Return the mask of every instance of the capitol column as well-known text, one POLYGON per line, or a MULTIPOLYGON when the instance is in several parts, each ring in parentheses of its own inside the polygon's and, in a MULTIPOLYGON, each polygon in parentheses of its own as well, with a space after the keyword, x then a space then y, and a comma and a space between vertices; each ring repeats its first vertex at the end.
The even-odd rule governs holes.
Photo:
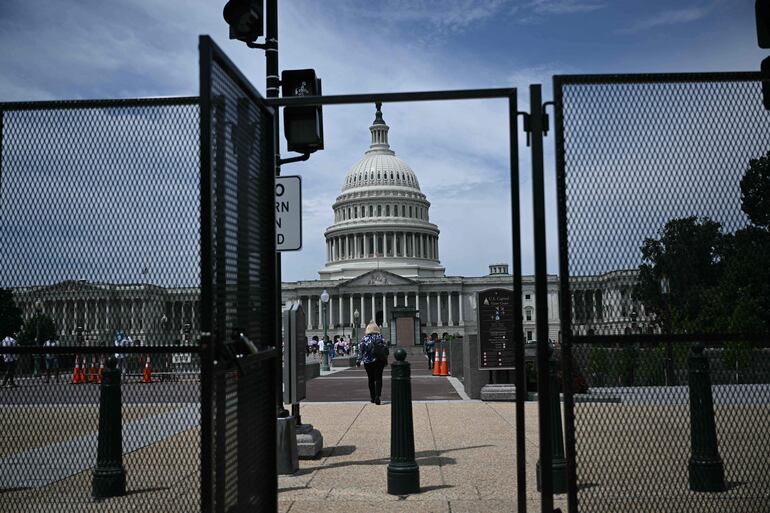
POLYGON ((343 295, 341 294, 339 295, 338 304, 338 321, 337 326, 345 327, 344 326, 344 318, 343 299, 343 295))
POLYGON ((371 319, 369 320, 373 320, 376 321, 376 307, 375 303, 376 299, 376 296, 373 292, 371 295, 371 319))
POLYGON ((383 327, 388 327, 387 320, 387 307, 386 294, 382 293, 383 316, 382 328, 383 327))
POLYGON ((395 258, 397 255, 397 233, 395 230, 393 233, 393 245, 392 256, 395 258))
POLYGON ((426 296, 427 316, 427 325, 429 326, 433 325, 431 316, 430 297, 430 293, 426 291, 426 296))
POLYGON ((464 326, 463 310, 463 302, 464 296, 461 292, 459 295, 459 324, 460 326, 464 326))
POLYGON ((350 325, 353 326, 354 321, 354 317, 353 313, 354 309, 353 303, 354 305, 354 299, 352 293, 349 297, 349 313, 350 325))
POLYGON ((318 322, 318 329, 322 328, 323 323, 322 312, 322 303, 319 295, 318 302, 318 314, 317 318, 318 322))
POLYGON ((312 319, 311 310, 311 298, 309 295, 307 298, 307 307, 305 312, 306 318, 306 328, 307 330, 311 330, 311 317, 312 319))
POLYGON ((354 234, 353 246, 354 252, 354 258, 359 258, 358 245, 358 234, 354 234))
POLYGON ((450 291, 447 296, 448 304, 448 323, 449 327, 454 325, 453 319, 452 308, 452 295, 451 291, 450 291))
POLYGON ((437 292, 437 326, 441 327, 442 325, 443 327, 441 316, 441 292, 437 292))
POLYGON ((360 299, 360 315, 361 321, 360 328, 364 328, 366 324, 368 321, 365 320, 365 308, 364 295, 362 292, 360 299))
POLYGON ((329 329, 334 329, 333 314, 333 297, 330 297, 328 312, 328 325, 329 329))

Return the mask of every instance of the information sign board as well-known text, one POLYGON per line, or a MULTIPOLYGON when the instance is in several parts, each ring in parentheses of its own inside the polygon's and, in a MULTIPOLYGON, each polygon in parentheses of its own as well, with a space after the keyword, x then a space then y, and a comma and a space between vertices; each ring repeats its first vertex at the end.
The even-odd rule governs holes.
POLYGON ((304 310, 300 304, 293 304, 283 313, 283 402, 291 404, 296 404, 306 397, 305 363, 307 343, 305 332, 306 323, 304 310))
POLYGON ((489 289, 477 293, 477 315, 479 335, 479 370, 507 370, 515 368, 514 342, 514 315, 518 315, 513 309, 513 291, 505 289, 489 289))
POLYGON ((301 176, 280 176, 275 178, 275 211, 276 233, 276 251, 293 251, 301 249, 302 245, 301 176))

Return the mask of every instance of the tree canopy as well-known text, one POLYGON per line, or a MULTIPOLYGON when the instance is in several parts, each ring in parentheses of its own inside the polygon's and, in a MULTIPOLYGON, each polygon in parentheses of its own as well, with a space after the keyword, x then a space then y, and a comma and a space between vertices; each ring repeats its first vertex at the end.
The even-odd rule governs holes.
POLYGON ((12 290, 0 288, 0 339, 13 334, 18 331, 23 323, 22 312, 15 303, 13 297, 12 290))
POLYGON ((36 341, 40 344, 49 339, 57 338, 57 334, 55 325, 52 319, 48 315, 40 314, 32 317, 25 323, 19 337, 19 345, 33 345, 36 341))
POLYGON ((663 228, 659 239, 647 238, 641 247, 642 261, 633 293, 634 298, 644 304, 646 311, 655 315, 655 321, 664 333, 768 333, 770 326, 770 217, 770 151, 765 156, 750 160, 748 168, 740 182, 742 209, 752 224, 731 234, 724 234, 720 224, 708 218, 689 217, 669 220, 663 228))
POLYGON ((749 166, 740 183, 742 205, 742 209, 750 219, 753 224, 766 229, 770 228, 770 151, 765 155, 749 161, 749 166))

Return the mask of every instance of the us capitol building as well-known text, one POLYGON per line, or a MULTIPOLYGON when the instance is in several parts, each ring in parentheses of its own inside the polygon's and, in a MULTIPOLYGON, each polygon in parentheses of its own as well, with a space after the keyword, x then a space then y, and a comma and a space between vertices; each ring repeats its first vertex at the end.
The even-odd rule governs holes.
MULTIPOLYGON (((372 318, 381 326, 384 338, 401 345, 409 345, 434 332, 465 336, 476 332, 476 293, 489 288, 513 288, 507 264, 490 264, 488 275, 476 277, 447 276, 440 260, 438 226, 430 221, 430 201, 421 190, 417 176, 407 163, 396 156, 388 141, 389 128, 378 105, 374 121, 370 127, 371 145, 364 155, 348 172, 343 180, 341 193, 333 204, 334 223, 325 230, 326 264, 319 272, 320 280, 284 283, 282 290, 283 304, 300 303, 306 312, 307 336, 323 335, 322 293, 325 289, 330 297, 326 307, 329 335, 351 335, 353 326, 363 328, 372 318)), ((535 338, 534 276, 524 276, 522 296, 524 330, 527 341, 535 338)), ((560 340, 558 276, 548 276, 549 339, 560 340)), ((596 301, 591 301, 591 315, 595 315, 596 301)))
MULTIPOLYGON (((298 302, 306 312, 307 336, 323 335, 322 294, 325 289, 330 297, 326 307, 329 335, 351 335, 354 325, 360 330, 373 318, 381 326, 384 337, 393 343, 408 346, 433 333, 465 336, 476 332, 476 292, 491 288, 513 288, 507 264, 491 264, 487 275, 475 277, 447 276, 440 260, 439 227, 430 221, 430 204, 413 170, 391 150, 388 140, 389 128, 378 105, 371 131, 371 146, 343 179, 341 192, 333 205, 334 223, 325 230, 326 262, 318 280, 282 283, 283 308, 298 302)), ((195 288, 167 288, 144 283, 122 284, 70 280, 48 285, 14 289, 14 298, 27 320, 40 311, 54 320, 63 343, 110 344, 117 328, 148 345, 166 344, 185 339, 196 340, 199 334, 199 290, 195 288)), ((616 334, 639 330, 646 319, 643 308, 630 298, 636 270, 617 270, 597 276, 571 278, 573 329, 579 333, 616 334)), ((535 297, 533 276, 523 276, 522 318, 526 340, 535 340, 535 297)), ((560 342, 559 297, 558 276, 548 276, 549 339, 560 342)))

